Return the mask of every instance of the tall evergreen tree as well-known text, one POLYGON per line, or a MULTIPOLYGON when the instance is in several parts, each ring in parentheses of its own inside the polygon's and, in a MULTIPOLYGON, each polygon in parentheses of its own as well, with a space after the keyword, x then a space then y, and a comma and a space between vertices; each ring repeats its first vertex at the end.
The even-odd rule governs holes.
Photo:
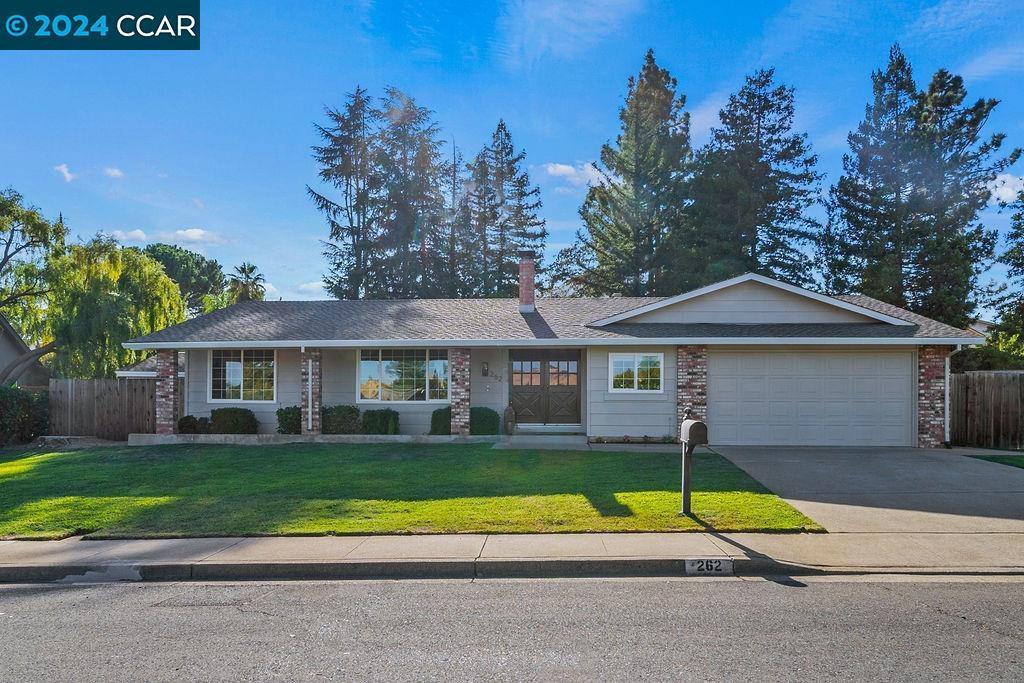
POLYGON ((919 199, 914 190, 919 186, 919 167, 914 138, 917 91, 910 64, 898 46, 892 46, 887 68, 872 73, 873 100, 866 106, 864 119, 848 137, 850 152, 843 157, 843 174, 831 192, 836 211, 835 234, 839 248, 822 266, 830 275, 834 294, 855 290, 900 306, 906 306, 911 265, 919 227, 914 220, 919 199))
POLYGON ((320 167, 319 178, 338 192, 338 196, 332 198, 307 186, 307 192, 317 207, 326 216, 330 236, 323 244, 329 270, 324 279, 325 288, 338 298, 359 299, 377 290, 378 284, 374 279, 376 269, 374 244, 378 236, 377 213, 374 200, 380 188, 381 179, 376 162, 378 152, 377 129, 382 114, 373 105, 365 89, 358 87, 348 97, 343 109, 327 109, 328 124, 315 126, 324 144, 314 147, 314 158, 320 167))
POLYGON ((811 270, 805 251, 818 236, 820 225, 807 215, 807 209, 817 200, 820 175, 815 169, 817 158, 810 150, 807 135, 793 131, 794 92, 791 87, 774 83, 774 69, 765 69, 748 76, 742 88, 730 97, 727 105, 719 114, 721 127, 713 129, 710 143, 699 153, 691 187, 693 227, 702 242, 700 252, 686 262, 705 263, 705 282, 690 283, 697 286, 745 272, 755 272, 800 285, 810 284, 811 270))
POLYGON ((504 121, 500 120, 492 137, 491 145, 484 152, 490 159, 490 178, 497 209, 494 222, 489 231, 490 272, 485 297, 512 297, 518 290, 518 275, 519 251, 526 250, 542 254, 547 234, 545 221, 536 214, 541 206, 538 188, 531 184, 528 172, 524 166, 526 155, 524 151, 516 149, 504 121))
POLYGON ((913 311, 964 328, 971 320, 977 305, 976 291, 980 274, 989 267, 995 256, 997 231, 984 228, 977 216, 991 198, 990 182, 1020 157, 1020 149, 1013 149, 1005 156, 998 154, 1006 138, 1002 132, 984 136, 982 130, 998 100, 982 98, 965 107, 966 91, 962 79, 941 68, 933 77, 927 90, 919 95, 916 109, 916 139, 923 164, 920 246, 914 252, 909 304, 913 311))
POLYGON ((447 173, 440 151, 442 145, 432 111, 419 105, 410 97, 396 88, 388 88, 382 109, 385 124, 381 132, 377 161, 382 179, 379 217, 381 258, 377 266, 382 276, 384 286, 380 295, 395 298, 429 297, 436 295, 436 285, 429 276, 436 271, 436 255, 430 248, 434 234, 442 223, 444 214, 443 179, 447 173))
POLYGON ((873 102, 867 106, 865 119, 849 138, 852 153, 844 157, 844 174, 832 191, 839 218, 836 234, 840 246, 831 259, 822 259, 823 267, 833 273, 832 286, 839 291, 852 289, 960 327, 967 324, 976 306, 975 293, 979 276, 994 256, 995 234, 980 224, 977 216, 989 198, 989 183, 1021 155, 1016 149, 1001 157, 999 153, 1005 138, 1000 132, 984 138, 982 130, 997 101, 983 99, 964 107, 966 92, 961 78, 941 69, 935 74, 927 90, 918 92, 908 62, 898 46, 892 47, 887 70, 873 73, 873 102))
POLYGON ((458 298, 474 296, 473 281, 476 247, 475 236, 473 232, 468 197, 470 183, 466 176, 466 167, 461 154, 453 142, 451 160, 447 165, 443 188, 445 207, 443 223, 436 237, 437 271, 434 276, 438 295, 448 298, 458 298))
POLYGON ((638 76, 629 78, 625 103, 620 112, 621 130, 614 145, 605 144, 601 152, 601 182, 591 187, 580 211, 585 227, 577 233, 578 244, 560 253, 557 261, 560 277, 568 280, 575 291, 593 294, 659 295, 677 293, 679 285, 673 274, 679 270, 671 256, 691 237, 684 224, 685 185, 691 159, 689 116, 684 110, 685 96, 679 92, 676 79, 656 63, 653 52, 649 50, 638 76))
POLYGON ((204 301, 206 296, 217 296, 225 289, 225 278, 221 265, 215 260, 207 258, 200 254, 175 245, 158 243, 145 246, 144 253, 161 264, 168 276, 178 284, 189 315, 195 316, 204 312, 204 301))
POLYGON ((495 291, 495 259, 491 245, 492 227, 497 223, 500 211, 499 199, 493 183, 494 173, 490 154, 487 148, 483 148, 469 165, 469 187, 465 199, 464 213, 468 227, 469 240, 466 245, 473 255, 466 273, 467 281, 473 297, 486 297, 491 292, 495 291))
POLYGON ((1008 348, 1018 355, 1024 356, 1024 191, 1020 191, 1013 205, 1013 213, 1011 219, 1011 226, 1006 238, 1008 248, 1000 257, 1000 261, 1006 266, 1011 286, 1010 290, 999 303, 999 321, 997 333, 1008 348))

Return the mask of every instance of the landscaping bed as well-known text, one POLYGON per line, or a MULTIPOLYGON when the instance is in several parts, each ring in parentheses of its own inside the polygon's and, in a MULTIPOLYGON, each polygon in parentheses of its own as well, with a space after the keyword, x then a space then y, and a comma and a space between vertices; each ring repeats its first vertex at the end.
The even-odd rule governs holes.
POLYGON ((208 445, 97 448, 67 452, 20 452, 0 455, 0 538, 58 538, 83 533, 109 537, 295 535, 402 533, 511 533, 617 531, 818 531, 820 527, 725 459, 713 454, 697 454, 694 464, 693 516, 680 516, 678 454, 511 450, 493 451, 488 444, 448 445, 392 444, 305 444, 248 447, 208 445))

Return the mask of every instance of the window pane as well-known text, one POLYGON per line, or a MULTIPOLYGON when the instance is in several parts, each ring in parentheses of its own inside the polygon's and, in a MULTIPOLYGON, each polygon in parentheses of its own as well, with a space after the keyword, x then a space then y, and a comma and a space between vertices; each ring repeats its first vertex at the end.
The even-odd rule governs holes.
POLYGON ((248 350, 243 352, 242 365, 243 382, 242 387, 242 400, 271 401, 274 397, 274 352, 270 350, 248 350))
POLYGON ((400 350, 381 350, 381 401, 419 401, 426 400, 426 352, 422 350, 398 349, 400 350))
POLYGON ((660 357, 656 355, 641 355, 639 361, 637 374, 638 380, 638 390, 659 391, 661 388, 661 376, 660 357))
POLYGON ((211 379, 211 395, 213 399, 228 400, 239 400, 241 396, 242 374, 241 350, 214 350, 212 354, 211 379))
POLYGON ((438 351, 433 350, 428 353, 429 360, 428 365, 429 398, 433 400, 444 400, 448 398, 448 365, 447 350, 438 351))
POLYGON ((360 382, 360 398, 365 399, 372 400, 380 398, 381 383, 381 376, 378 350, 362 350, 360 356, 359 372, 360 382))
POLYGON ((615 357, 612 362, 612 387, 616 389, 635 389, 635 376, 634 365, 635 359, 631 357, 615 357))

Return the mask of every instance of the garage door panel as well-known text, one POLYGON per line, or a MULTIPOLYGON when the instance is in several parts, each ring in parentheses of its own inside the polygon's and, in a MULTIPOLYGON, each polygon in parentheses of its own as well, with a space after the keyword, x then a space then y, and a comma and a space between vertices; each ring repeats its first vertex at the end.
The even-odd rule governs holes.
POLYGON ((712 443, 722 444, 831 445, 913 445, 913 407, 916 390, 913 355, 910 351, 824 351, 757 351, 741 352, 711 351, 709 359, 708 417, 712 443))

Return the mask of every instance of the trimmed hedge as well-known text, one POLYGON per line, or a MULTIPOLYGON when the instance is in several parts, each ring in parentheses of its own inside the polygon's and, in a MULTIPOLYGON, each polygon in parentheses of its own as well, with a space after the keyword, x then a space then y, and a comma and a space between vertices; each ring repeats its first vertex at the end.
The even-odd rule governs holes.
POLYGON ((210 422, 209 418, 203 417, 198 418, 190 414, 179 419, 178 424, 178 433, 183 434, 210 434, 210 422))
MULTIPOLYGON (((351 405, 322 406, 322 434, 356 434, 360 432, 360 411, 358 407, 351 405)), ((396 419, 396 430, 397 428, 397 417, 396 419)))
MULTIPOLYGON (((500 434, 501 419, 497 412, 487 407, 472 407, 470 411, 470 435, 496 435, 500 434)), ((433 411, 431 419, 430 435, 451 435, 451 407, 447 406, 433 411)))
POLYGON ((395 410, 389 409, 378 409, 374 410, 368 410, 363 413, 362 422, 363 433, 368 434, 376 434, 385 435, 398 434, 399 414, 395 410))
POLYGON ((451 423, 451 406, 439 408, 432 412, 431 420, 430 435, 450 435, 451 423))
POLYGON ((210 433, 217 434, 257 434, 259 425, 258 421, 253 412, 247 408, 228 407, 211 410, 210 433))
POLYGON ((29 392, 12 385, 0 386, 0 446, 11 442, 18 443, 27 443, 48 432, 48 394, 44 392, 29 392))
POLYGON ((291 406, 281 408, 276 411, 277 421, 277 432, 281 434, 301 434, 301 406, 291 406))
POLYGON ((470 435, 498 435, 500 431, 501 419, 497 412, 490 408, 484 407, 472 407, 470 410, 470 435))

